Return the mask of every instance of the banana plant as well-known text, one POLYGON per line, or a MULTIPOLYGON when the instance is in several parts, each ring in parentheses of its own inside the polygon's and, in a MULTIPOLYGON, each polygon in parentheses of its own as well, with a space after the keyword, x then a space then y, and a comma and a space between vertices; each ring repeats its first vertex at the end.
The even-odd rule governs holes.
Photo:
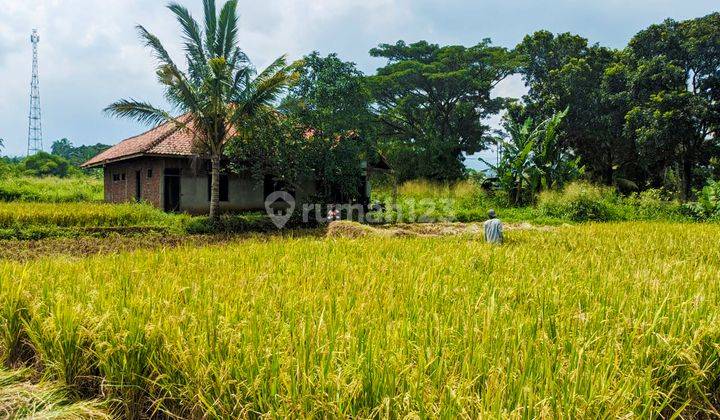
POLYGON ((570 110, 567 107, 564 111, 556 113, 541 123, 537 128, 538 136, 535 147, 534 159, 534 165, 539 173, 538 190, 544 190, 562 188, 567 181, 575 179, 584 173, 584 169, 580 164, 580 159, 576 157, 566 148, 562 144, 560 140, 560 126, 570 110))
POLYGON ((573 179, 582 174, 583 170, 578 159, 562 146, 559 136, 561 123, 569 111, 567 109, 556 114, 536 125, 531 117, 526 119, 521 123, 508 118, 505 123, 506 135, 497 139, 501 158, 496 166, 484 160, 496 173, 500 188, 509 192, 511 201, 515 204, 521 204, 529 200, 536 193, 544 189, 559 188, 567 181, 573 179))

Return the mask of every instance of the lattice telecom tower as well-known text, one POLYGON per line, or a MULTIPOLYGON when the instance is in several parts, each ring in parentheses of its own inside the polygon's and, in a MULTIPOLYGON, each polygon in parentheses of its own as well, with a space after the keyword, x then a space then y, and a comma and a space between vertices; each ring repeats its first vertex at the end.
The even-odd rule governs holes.
POLYGON ((40 103, 38 64, 38 45, 40 40, 36 29, 34 29, 31 36, 31 41, 33 48, 32 79, 31 79, 30 102, 29 123, 28 136, 28 155, 32 155, 43 150, 42 137, 41 110, 40 103))

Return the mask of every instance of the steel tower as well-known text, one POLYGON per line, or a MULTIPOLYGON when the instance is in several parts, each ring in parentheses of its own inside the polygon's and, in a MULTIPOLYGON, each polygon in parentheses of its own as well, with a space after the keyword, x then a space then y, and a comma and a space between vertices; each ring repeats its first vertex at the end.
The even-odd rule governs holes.
POLYGON ((30 38, 33 48, 32 76, 31 80, 30 99, 29 125, 28 134, 28 155, 32 155, 43 150, 42 137, 41 110, 40 103, 38 64, 38 45, 40 40, 36 29, 34 29, 30 38))

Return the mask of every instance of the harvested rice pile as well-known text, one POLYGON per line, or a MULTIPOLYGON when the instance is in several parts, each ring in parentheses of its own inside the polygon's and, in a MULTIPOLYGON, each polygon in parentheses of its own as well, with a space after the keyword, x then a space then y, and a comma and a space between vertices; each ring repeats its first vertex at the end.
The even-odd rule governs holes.
MULTIPOLYGON (((407 236, 426 237, 458 236, 463 235, 474 236, 483 234, 483 225, 480 223, 430 223, 400 224, 384 226, 373 226, 347 221, 338 221, 330 224, 327 231, 327 237, 332 238, 358 238, 370 236, 389 237, 407 236)), ((536 226, 526 223, 519 224, 507 224, 503 227, 506 231, 521 230, 535 230, 546 231, 554 229, 553 227, 541 226, 536 226)))

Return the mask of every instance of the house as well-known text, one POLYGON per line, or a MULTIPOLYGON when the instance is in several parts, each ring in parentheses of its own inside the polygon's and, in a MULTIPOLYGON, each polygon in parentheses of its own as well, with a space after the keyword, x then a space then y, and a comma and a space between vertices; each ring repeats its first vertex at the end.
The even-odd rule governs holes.
MULTIPOLYGON (((104 173, 105 201, 110 203, 145 202, 169 212, 185 212, 193 214, 208 213, 210 197, 210 181, 209 160, 203 158, 194 152, 193 139, 189 133, 170 124, 166 123, 137 136, 125 140, 83 164, 83 168, 103 167, 104 173)), ((226 212, 256 210, 265 209, 265 198, 276 190, 274 183, 269 180, 259 183, 249 174, 222 173, 220 181, 220 210, 226 212)), ((315 191, 314 180, 308 180, 298 194, 310 197, 315 191)), ((375 165, 366 172, 389 169, 384 160, 381 165, 375 165)), ((366 202, 369 196, 369 183, 366 177, 363 193, 366 202)))

